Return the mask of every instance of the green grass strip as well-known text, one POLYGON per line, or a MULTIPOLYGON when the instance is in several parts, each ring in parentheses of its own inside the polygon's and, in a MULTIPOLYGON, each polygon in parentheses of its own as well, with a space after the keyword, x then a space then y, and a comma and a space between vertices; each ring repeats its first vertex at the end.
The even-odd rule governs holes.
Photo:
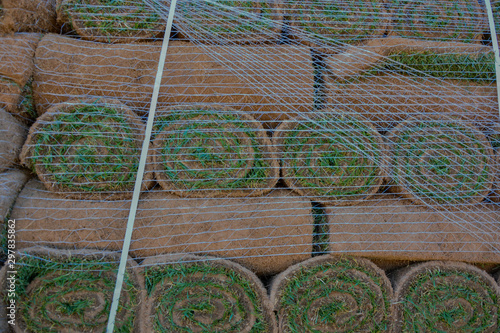
POLYGON ((154 309, 153 318, 155 332, 237 332, 246 331, 252 313, 256 317, 249 332, 255 333, 271 331, 264 317, 261 301, 254 287, 253 283, 237 272, 222 266, 205 262, 184 263, 160 266, 145 267, 146 288, 149 296, 153 298, 154 309))
MULTIPOLYGON (((18 308, 18 315, 29 332, 59 332, 63 330, 71 330, 85 332, 105 332, 107 320, 115 283, 117 264, 101 263, 81 257, 72 257, 55 261, 45 258, 39 258, 24 256, 17 263, 16 297, 18 308)), ((138 302, 137 294, 138 290, 127 274, 124 287, 124 294, 117 319, 115 332, 133 332, 135 316, 135 308, 138 302)))

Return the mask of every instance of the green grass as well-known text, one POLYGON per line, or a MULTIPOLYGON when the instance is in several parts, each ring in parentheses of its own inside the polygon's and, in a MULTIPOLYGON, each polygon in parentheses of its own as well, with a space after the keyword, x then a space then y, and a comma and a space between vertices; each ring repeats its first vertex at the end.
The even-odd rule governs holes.
MULTIPOLYGON (((16 299, 18 308, 18 315, 30 332, 56 332, 62 329, 72 329, 76 331, 87 331, 104 332, 108 316, 115 283, 117 264, 102 263, 78 257, 71 257, 56 262, 45 258, 37 258, 24 256, 17 263, 16 299), (103 294, 105 299, 104 304, 95 304, 95 299, 88 296, 90 294, 103 294), (27 288, 36 278, 43 280, 34 291, 27 288), (95 312, 93 317, 89 318, 84 313, 89 312, 95 312), (34 312, 36 316, 30 315, 30 309, 34 312)), ((138 291, 126 273, 122 299, 118 309, 115 332, 132 332, 135 318, 135 307, 138 301, 137 296, 138 291), (128 295, 130 301, 124 305, 124 293, 128 295)))
POLYGON ((418 199, 435 204, 463 204, 475 197, 481 196, 489 186, 491 180, 489 160, 489 144, 477 138, 477 132, 459 122, 435 120, 413 121, 397 134, 392 151, 393 157, 392 161, 393 169, 391 176, 395 183, 403 185, 418 199))
POLYGON ((329 116, 325 115, 321 118, 307 123, 303 122, 286 132, 283 144, 283 162, 286 166, 284 176, 289 177, 297 181, 296 187, 313 190, 316 195, 330 199, 342 199, 363 195, 379 182, 383 158, 378 133, 363 122, 351 116, 329 116))
POLYGON ((33 89, 32 84, 33 80, 31 77, 30 79, 23 88, 22 91, 22 100, 20 103, 20 107, 23 111, 27 113, 29 117, 33 120, 37 118, 38 116, 37 111, 36 113, 33 97, 33 89))
POLYGON ((402 320, 404 332, 483 332, 500 323, 497 296, 494 290, 484 282, 482 278, 472 272, 466 272, 433 268, 417 275, 414 279, 403 297, 402 303, 402 320))
POLYGON ((178 263, 170 265, 145 267, 146 290, 151 298, 158 289, 157 297, 154 301, 154 326, 155 332, 192 332, 201 329, 205 332, 239 332, 245 328, 244 324, 249 312, 254 312, 256 318, 253 326, 250 331, 254 333, 269 331, 268 324, 265 320, 260 298, 252 282, 233 270, 219 265, 215 262, 211 264, 207 262, 197 263, 178 263), (212 316, 209 323, 198 320, 199 316, 212 316), (215 303, 224 306, 224 311, 217 313, 215 303), (243 304, 242 299, 242 294, 246 295, 251 304, 243 304), (183 321, 184 325, 179 325, 178 320, 183 321), (174 321, 174 317, 181 319, 174 321), (190 303, 189 299, 194 299, 190 303))
POLYGON ((35 165, 40 165, 47 178, 59 186, 72 191, 80 191, 87 192, 102 191, 106 192, 126 190, 133 186, 139 162, 138 130, 132 127, 126 117, 113 108, 94 105, 85 105, 64 113, 57 114, 52 121, 41 127, 34 137, 31 143, 34 147, 28 162, 35 172, 35 165))
POLYGON ((84 26, 89 29, 95 31, 94 33, 107 37, 120 36, 126 37, 139 33, 143 34, 147 32, 145 37, 155 37, 158 33, 158 26, 161 21, 159 13, 162 8, 158 3, 153 11, 145 2, 132 0, 99 0, 99 5, 90 5, 88 0, 72 0, 64 3, 66 14, 74 19, 84 21, 84 26), (133 6, 133 10, 129 9, 133 6))
POLYGON ((495 58, 493 53, 474 55, 447 54, 443 55, 428 52, 411 54, 407 53, 401 53, 390 55, 385 62, 364 73, 364 75, 376 75, 391 72, 395 72, 403 74, 408 74, 425 77, 429 76, 448 79, 457 79, 466 80, 470 82, 489 83, 496 81, 495 66, 495 58))
POLYGON ((335 261, 324 263, 311 267, 303 267, 292 275, 288 276, 282 288, 282 292, 279 301, 280 312, 287 315, 280 319, 285 321, 282 325, 287 328, 289 332, 309 332, 320 333, 326 330, 322 325, 329 327, 329 331, 356 332, 360 331, 379 332, 386 332, 392 319, 389 315, 391 306, 390 296, 381 288, 383 294, 378 294, 376 289, 372 287, 371 281, 378 286, 384 285, 382 278, 371 271, 356 263, 355 259, 345 257, 335 261), (339 316, 345 317, 349 312, 355 310, 344 322, 338 322, 339 316), (379 321, 376 320, 376 312, 384 312, 379 321), (348 306, 347 299, 353 299, 356 305, 348 306), (351 274, 354 270, 363 274, 351 274), (322 303, 314 303, 321 299, 322 303), (359 278, 363 275, 367 278, 359 278), (341 297, 331 295, 343 295, 341 297))
POLYGON ((239 118, 237 114, 228 114, 224 111, 197 109, 193 110, 174 110, 167 116, 159 118, 156 122, 156 134, 171 126, 175 126, 162 141, 162 163, 165 174, 174 186, 187 192, 209 189, 229 190, 234 189, 257 189, 266 188, 269 179, 270 157, 264 149, 259 138, 264 132, 249 126, 246 120, 239 118), (241 170, 247 170, 243 176, 239 175, 241 170), (186 161, 190 161, 195 164, 194 168, 186 161), (203 116, 203 120, 195 119, 203 116), (253 154, 253 161, 249 158, 253 154))

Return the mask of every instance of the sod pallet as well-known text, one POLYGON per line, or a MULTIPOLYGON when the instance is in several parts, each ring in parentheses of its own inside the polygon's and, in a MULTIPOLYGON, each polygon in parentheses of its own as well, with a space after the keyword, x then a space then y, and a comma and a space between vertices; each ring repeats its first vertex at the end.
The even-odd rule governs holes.
POLYGON ((19 162, 19 154, 26 138, 27 132, 27 127, 1 108, 0 109, 0 173, 19 162))
POLYGON ((19 34, 3 35, 0 38, 0 107, 10 113, 23 122, 27 122, 35 117, 31 89, 31 80, 34 68, 34 60, 35 50, 41 37, 39 34, 17 33, 19 34))
POLYGON ((442 332, 497 332, 500 321, 499 303, 500 291, 496 282, 491 276, 476 267, 462 263, 445 261, 432 261, 407 267, 395 272, 392 277, 395 286, 396 330, 398 332, 438 330, 442 332))
MULTIPOLYGON (((233 46, 195 45, 183 42, 171 41, 167 56, 160 90, 158 108, 189 103, 220 104, 239 110, 246 111, 269 127, 275 127, 279 121, 297 113, 311 111, 313 103, 313 69, 309 48, 294 46, 233 46)), ((54 35, 47 35, 40 41, 35 60, 34 96, 38 113, 42 114, 52 105, 73 98, 81 98, 85 96, 100 96, 118 99, 141 114, 145 114, 149 109, 161 46, 157 44, 130 44, 110 45, 72 39, 54 35)))
POLYGON ((367 259, 325 255, 310 259, 289 268, 275 277, 272 282, 270 295, 273 306, 278 318, 279 332, 393 332, 393 307, 391 303, 393 292, 390 282, 383 271, 367 259))
POLYGON ((390 9, 394 18, 393 25, 394 25, 389 34, 419 39, 450 41, 456 41, 472 43, 480 43, 483 37, 483 33, 488 30, 488 24, 487 17, 483 3, 479 1, 457 0, 432 0, 428 1, 416 0, 389 0, 390 9))
MULTIPOLYGON (((313 225, 310 202, 284 190, 277 190, 263 198, 191 199, 180 198, 157 190, 142 194, 136 218, 130 255, 141 258, 170 253, 188 253, 213 255, 219 257, 234 258, 238 262, 260 275, 267 275, 277 273, 296 263, 311 257, 313 225)), ((110 250, 118 250, 122 247, 130 201, 82 201, 70 200, 46 191, 38 180, 32 180, 24 188, 17 201, 11 216, 19 221, 17 232, 19 248, 40 244, 66 248, 92 248, 110 250)))
POLYGON ((25 170, 11 169, 4 172, 0 173, 0 221, 3 222, 9 214, 18 195, 21 191, 26 182, 29 180, 30 176, 25 170))
POLYGON ((56 0, 3 0, 0 4, 0 33, 29 32, 38 32, 45 33, 57 31, 56 22, 56 12, 55 10, 56 0))
POLYGON ((212 332, 246 332, 273 333, 277 332, 276 321, 267 293, 261 281, 249 270, 233 262, 213 257, 176 254, 148 258, 141 263, 147 280, 146 287, 148 294, 140 315, 143 320, 143 325, 139 332, 199 332, 203 331, 212 332))
POLYGON ((452 210, 436 210, 426 205, 415 205, 410 201, 391 194, 380 194, 371 200, 352 207, 326 207, 326 215, 330 236, 330 252, 335 253, 346 253, 375 259, 419 261, 430 260, 453 260, 474 263, 493 264, 500 263, 500 257, 498 253, 500 246, 500 234, 497 227, 500 210, 497 205, 486 202, 474 205, 460 205, 460 211, 452 210))
MULTIPOLYGON (((2 286, 2 300, 10 303, 13 297, 5 291, 11 288, 13 275, 15 280, 16 313, 15 322, 11 327, 15 333, 55 331, 62 332, 66 331, 91 332, 102 331, 106 329, 114 288, 116 283, 118 263, 120 259, 119 253, 80 250, 76 251, 50 249, 41 247, 34 247, 22 251, 13 258, 17 265, 15 274, 6 265, 0 272, 0 282, 2 286)), ((141 326, 140 308, 144 301, 145 291, 144 278, 140 267, 129 257, 115 323, 115 328, 124 332, 138 331, 141 326)))

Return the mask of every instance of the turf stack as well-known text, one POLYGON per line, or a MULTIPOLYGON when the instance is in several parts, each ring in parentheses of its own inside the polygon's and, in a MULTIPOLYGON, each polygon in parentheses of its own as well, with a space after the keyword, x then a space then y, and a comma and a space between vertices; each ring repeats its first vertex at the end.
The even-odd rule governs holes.
MULTIPOLYGON (((266 127, 275 127, 279 121, 297 113, 311 111, 313 103, 313 70, 309 48, 283 45, 235 46, 194 45, 173 40, 170 44, 160 89, 158 107, 196 103, 210 104, 214 103, 244 111, 264 122, 266 127)), ((161 46, 157 44, 128 44, 110 45, 66 38, 49 34, 42 39, 36 53, 36 67, 34 91, 38 114, 42 114, 52 105, 66 101, 70 98, 85 98, 89 96, 99 96, 118 99, 142 114, 146 114, 149 109, 161 46)))
POLYGON ((371 39, 383 37, 388 31, 391 23, 390 13, 385 0, 364 1, 366 0, 328 2, 318 1, 284 0, 285 6, 285 16, 290 26, 289 35, 301 43, 309 46, 321 52, 328 53, 337 53, 346 44, 361 43, 371 39))
POLYGON ((153 143, 155 170, 156 178, 163 189, 183 197, 235 197, 258 196, 270 192, 279 179, 279 165, 276 154, 262 125, 247 114, 221 106, 213 105, 190 106, 186 105, 159 110, 155 125, 158 131, 153 143))
POLYGON ((274 143, 281 152, 282 175, 287 185, 303 196, 307 197, 312 200, 335 205, 339 204, 350 205, 366 199, 376 193, 383 181, 386 174, 387 161, 385 155, 385 147, 381 135, 376 131, 371 122, 358 115, 346 113, 340 110, 323 110, 320 116, 309 119, 285 122, 279 126, 274 135, 274 143))
POLYGON ((25 32, 39 32, 44 33, 57 31, 56 22, 56 11, 55 13, 56 0, 2 0, 0 3, 0 33, 25 32))
MULTIPOLYGON (((215 2, 207 1, 203 2, 189 1, 181 1, 177 4, 174 22, 178 29, 180 38, 185 38, 198 43, 217 43, 239 44, 273 42, 277 42, 280 38, 283 22, 282 0, 258 1, 225 0, 215 2)), ((166 1, 168 7, 171 1, 166 1)))
POLYGON ((149 40, 161 37, 165 29, 166 21, 160 14, 166 4, 160 5, 155 2, 148 3, 143 1, 123 0, 60 0, 57 10, 57 19, 59 24, 65 27, 66 30, 73 31, 83 39, 106 43, 107 42, 116 43, 149 40))
POLYGON ((29 123, 36 117, 36 113, 34 109, 31 83, 34 67, 33 59, 40 35, 36 34, 12 34, 0 37, 0 107, 13 115, 24 123, 29 123))
POLYGON ((498 300, 500 296, 498 286, 492 277, 485 272, 473 266, 461 263, 445 262, 436 261, 415 265, 397 272, 394 277, 396 309, 396 332, 416 332, 433 330, 443 332, 497 332, 499 325, 499 315, 498 300))
POLYGON ((395 185, 393 191, 415 202, 429 205, 443 209, 449 209, 457 205, 461 207, 481 202, 491 189, 493 180, 495 176, 494 171, 493 150, 485 136, 478 130, 456 119, 440 116, 422 116, 409 119, 401 123, 391 131, 387 137, 391 154, 391 164, 390 176, 395 185))
POLYGON ((464 0, 390 0, 391 6, 395 16, 394 28, 392 30, 393 34, 410 38, 447 41, 456 41, 474 43, 482 42, 483 32, 488 29, 486 14, 480 2, 464 0))
MULTIPOLYGON (((83 251, 64 251, 42 248, 31 248, 21 252, 21 256, 17 260, 17 271, 14 275, 16 279, 16 304, 17 308, 16 325, 12 326, 15 332, 38 332, 57 331, 100 332, 105 330, 108 318, 116 280, 117 262, 120 256, 116 253, 83 251)), ((140 327, 139 308, 143 302, 144 292, 144 278, 138 274, 139 269, 133 260, 129 259, 117 314, 115 326, 120 332, 130 332, 140 327)), ((3 290, 6 290, 11 274, 5 266, 0 273, 3 290)), ((5 295, 7 302, 12 298, 5 295)))
POLYGON ((4 171, 15 164, 19 162, 19 154, 26 138, 27 127, 1 108, 0 109, 0 172, 4 171))
POLYGON ((309 260, 289 268, 274 278, 271 289, 271 301, 278 316, 279 332, 391 332, 393 323, 392 292, 391 284, 382 270, 367 259, 329 256, 321 256, 309 260))
POLYGON ((141 328, 141 332, 276 332, 276 323, 266 291, 260 281, 253 273, 241 266, 232 262, 212 257, 200 257, 189 255, 171 255, 149 258, 142 263, 145 273, 148 296, 141 316, 144 320, 144 324, 141 328))
MULTIPOLYGON (((122 199, 131 197, 139 161, 140 149, 142 145, 144 126, 139 117, 117 100, 96 99, 78 100, 57 105, 47 111, 31 128, 21 155, 22 163, 35 171, 48 190, 78 199, 122 199)), ((150 185, 153 176, 151 172, 146 171, 142 189, 147 189, 150 185)))

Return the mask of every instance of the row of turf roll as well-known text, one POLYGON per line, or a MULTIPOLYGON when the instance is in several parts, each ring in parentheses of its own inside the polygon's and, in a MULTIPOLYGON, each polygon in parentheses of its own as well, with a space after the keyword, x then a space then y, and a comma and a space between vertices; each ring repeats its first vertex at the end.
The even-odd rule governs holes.
MULTIPOLYGON (((281 0, 269 0, 247 1, 182 1, 177 4, 174 21, 179 37, 199 42, 217 43, 224 42, 249 43, 276 42, 282 38, 282 31, 286 31, 289 37, 307 45, 333 53, 338 42, 357 43, 373 38, 383 37, 391 34, 417 38, 440 40, 458 40, 466 42, 480 42, 484 33, 488 31, 487 18, 484 6, 475 1, 424 1, 417 0, 337 1, 326 3, 315 1, 281 0)), ((167 0, 161 3, 124 0, 110 2, 106 0, 29 0, 23 1, 3 0, 0 9, 0 27, 4 31, 64 32, 77 35, 90 40, 102 42, 120 42, 148 40, 161 37, 164 31, 171 3, 167 0)))
MULTIPOLYGON (((273 278, 266 289, 260 279, 243 266, 221 258, 174 255, 152 257, 138 264, 132 259, 128 259, 114 330, 121 332, 357 332, 412 332, 438 329, 442 332, 473 331, 480 332, 496 332, 499 326, 499 305, 500 289, 493 277, 477 267, 461 263, 437 261, 417 264, 387 274, 368 259, 327 255, 316 257, 290 267, 273 278)), ((117 272, 117 252, 65 251, 38 247, 24 250, 17 258, 16 272, 4 267, 0 274, 7 318, 12 312, 8 306, 13 303, 17 307, 16 324, 12 326, 15 332, 31 332, 62 331, 94 332, 104 330, 107 323, 117 272), (16 297, 7 290, 15 288, 16 297)))
MULTIPOLYGON (((412 117, 400 123, 384 136, 377 131, 372 123, 361 115, 339 109, 322 110, 317 116, 285 121, 275 130, 271 140, 261 124, 246 113, 218 105, 180 105, 158 110, 143 183, 142 190, 150 189, 155 178, 163 190, 182 197, 243 197, 264 195, 273 189, 281 176, 288 187, 305 197, 331 205, 351 205, 370 198, 384 185, 389 185, 392 190, 418 203, 445 207, 474 204, 483 200, 491 191, 496 178, 496 160, 491 144, 482 132, 461 120, 445 116, 428 116, 412 117)), ((55 105, 42 115, 31 128, 21 155, 21 161, 35 172, 48 190, 78 199, 123 199, 131 197, 140 156, 145 127, 140 117, 119 101, 99 98, 89 98, 55 105)))

